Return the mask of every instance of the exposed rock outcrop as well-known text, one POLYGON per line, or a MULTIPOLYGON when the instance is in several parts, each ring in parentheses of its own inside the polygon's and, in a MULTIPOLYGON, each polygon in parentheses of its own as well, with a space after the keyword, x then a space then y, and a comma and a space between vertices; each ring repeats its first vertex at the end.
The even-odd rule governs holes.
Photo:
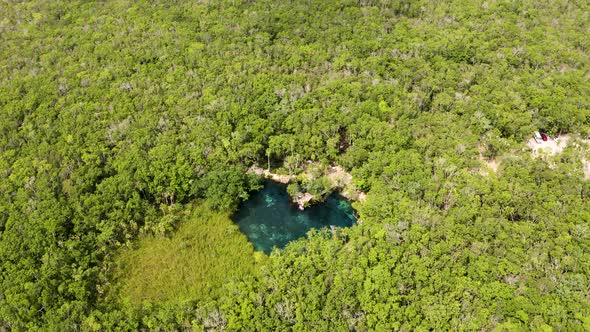
MULTIPOLYGON (((366 193, 356 189, 353 183, 353 178, 351 174, 347 172, 340 166, 329 166, 324 173, 330 182, 331 186, 339 190, 341 195, 346 198, 353 201, 364 201, 366 198, 366 193)), ((284 175, 270 172, 269 170, 256 166, 252 166, 248 171, 252 173, 279 183, 287 184, 296 180, 297 176, 293 175, 284 175)), ((316 198, 311 193, 305 192, 300 192, 292 197, 294 203, 302 210, 316 198)), ((312 179, 314 177, 308 171, 313 163, 307 163, 307 168, 303 171, 303 175, 308 179, 312 179)))
POLYGON ((285 184, 289 183, 292 177, 294 176, 286 175, 282 175, 270 172, 270 171, 254 165, 248 170, 252 173, 256 174, 256 175, 264 177, 273 181, 285 184))

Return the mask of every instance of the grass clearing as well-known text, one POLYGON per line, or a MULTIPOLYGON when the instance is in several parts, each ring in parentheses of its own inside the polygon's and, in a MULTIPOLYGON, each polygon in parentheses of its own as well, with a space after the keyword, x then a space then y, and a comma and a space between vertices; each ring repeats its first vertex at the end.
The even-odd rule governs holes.
POLYGON ((255 273, 254 250, 252 246, 226 213, 214 212, 203 206, 194 208, 175 233, 168 237, 151 235, 142 236, 133 248, 122 249, 117 258, 117 276, 120 292, 123 298, 134 303, 140 303, 145 300, 152 301, 177 301, 202 299, 208 296, 218 297, 222 285, 230 279, 255 273))

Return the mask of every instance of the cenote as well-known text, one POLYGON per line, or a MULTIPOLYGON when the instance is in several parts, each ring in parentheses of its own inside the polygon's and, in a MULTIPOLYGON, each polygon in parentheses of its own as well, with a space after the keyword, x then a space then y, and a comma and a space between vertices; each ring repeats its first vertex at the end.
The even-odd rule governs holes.
POLYGON ((356 221, 355 213, 349 201, 337 194, 332 194, 323 202, 315 204, 302 211, 295 206, 291 204, 285 185, 273 182, 266 181, 262 190, 252 193, 249 199, 241 204, 237 213, 233 216, 233 220, 238 224, 239 228, 249 239, 257 250, 270 253, 273 247, 283 248, 289 242, 305 236, 307 232, 313 228, 317 229, 330 226, 345 227, 351 227, 356 221))

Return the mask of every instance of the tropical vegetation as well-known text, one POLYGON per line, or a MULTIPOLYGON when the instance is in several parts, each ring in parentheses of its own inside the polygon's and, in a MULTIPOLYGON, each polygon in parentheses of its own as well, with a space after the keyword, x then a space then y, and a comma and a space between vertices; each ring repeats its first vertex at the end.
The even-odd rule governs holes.
POLYGON ((590 133, 590 4, 585 1, 555 0, 421 1, 346 0, 90 1, 0 1, 0 330, 99 331, 119 330, 374 331, 483 330, 590 331, 590 182, 584 180, 583 163, 589 156, 584 140, 590 133), (253 165, 297 174, 306 161, 344 167, 353 176, 356 187, 368 193, 366 201, 355 203, 361 223, 349 229, 315 231, 268 256, 256 253, 227 217, 261 184, 248 170, 253 165), (569 133, 578 141, 558 155, 535 159, 524 143, 537 129, 553 136, 569 133), (502 160, 495 171, 485 163, 502 160))

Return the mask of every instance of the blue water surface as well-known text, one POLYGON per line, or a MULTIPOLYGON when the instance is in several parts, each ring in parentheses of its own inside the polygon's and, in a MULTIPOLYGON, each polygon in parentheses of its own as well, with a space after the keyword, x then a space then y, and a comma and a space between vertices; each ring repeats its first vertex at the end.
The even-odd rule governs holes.
POLYGON ((251 194, 250 198, 239 206, 238 212, 233 217, 234 221, 238 224, 239 228, 253 244, 256 250, 270 253, 273 247, 283 248, 289 242, 305 236, 307 232, 313 228, 317 229, 330 226, 345 227, 351 227, 356 221, 355 212, 350 203, 340 195, 332 194, 323 202, 311 206, 302 211, 295 206, 291 204, 286 189, 286 185, 268 181, 262 190, 251 194))

